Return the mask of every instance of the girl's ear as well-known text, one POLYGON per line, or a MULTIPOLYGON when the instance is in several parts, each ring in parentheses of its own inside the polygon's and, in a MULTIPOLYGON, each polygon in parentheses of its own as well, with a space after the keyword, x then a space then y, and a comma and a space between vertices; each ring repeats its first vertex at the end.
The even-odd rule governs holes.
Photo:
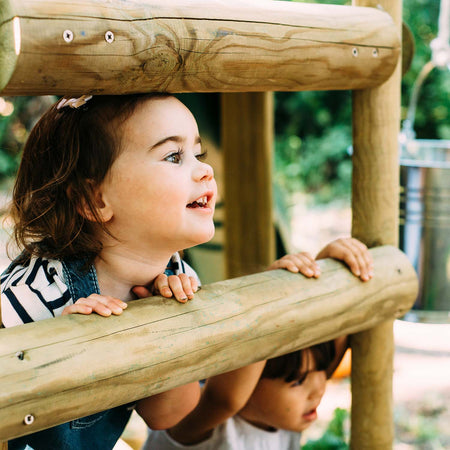
POLYGON ((76 201, 78 213, 86 219, 93 222, 107 223, 113 216, 113 212, 111 207, 107 201, 104 198, 101 186, 95 186, 93 182, 89 182, 90 191, 90 202, 84 196, 80 199, 74 199, 74 198, 74 193, 71 187, 66 190, 69 197, 76 201))
MULTIPOLYGON (((113 215, 112 207, 111 206, 103 194, 102 187, 103 186, 99 186, 93 189, 93 198, 94 206, 97 216, 90 218, 86 216, 87 220, 96 221, 100 220, 103 223, 107 223, 112 219, 113 215)), ((91 210, 92 209, 88 207, 89 212, 91 216, 93 215, 91 210)))

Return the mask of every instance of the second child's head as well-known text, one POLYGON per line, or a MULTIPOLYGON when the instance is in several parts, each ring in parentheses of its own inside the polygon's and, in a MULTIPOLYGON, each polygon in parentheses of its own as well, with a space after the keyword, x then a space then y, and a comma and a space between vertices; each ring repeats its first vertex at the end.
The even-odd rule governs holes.
POLYGON ((268 360, 260 379, 252 395, 246 405, 239 413, 244 419, 258 427, 269 431, 279 429, 301 432, 311 425, 317 418, 317 409, 325 392, 327 372, 335 357, 335 347, 334 340, 326 343, 316 345, 307 349, 301 350, 268 360))
POLYGON ((53 258, 80 256, 94 258, 107 246, 120 246, 135 254, 145 254, 150 249, 163 255, 208 241, 214 233, 213 215, 217 189, 211 167, 203 162, 205 153, 202 149, 196 121, 189 110, 175 97, 164 94, 140 94, 121 96, 95 96, 84 102, 57 102, 41 119, 33 129, 26 143, 13 195, 13 213, 16 241, 28 254, 53 258))

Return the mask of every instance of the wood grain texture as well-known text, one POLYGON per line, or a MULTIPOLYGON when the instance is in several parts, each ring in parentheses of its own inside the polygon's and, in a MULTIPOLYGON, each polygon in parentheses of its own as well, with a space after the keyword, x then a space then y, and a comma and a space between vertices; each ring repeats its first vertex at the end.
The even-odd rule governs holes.
MULTIPOLYGON (((399 191, 398 135, 400 124, 400 94, 401 66, 400 62, 391 78, 379 87, 353 92, 353 167, 352 206, 353 211, 352 234, 370 246, 398 244, 399 191)), ((392 384, 394 347, 393 330, 393 321, 389 320, 369 330, 357 334, 351 337, 352 355, 352 396, 351 449, 356 450, 392 450, 394 436, 392 384)), ((354 5, 382 7, 392 16, 401 34, 401 0, 354 0, 354 5)))
POLYGON ((274 116, 273 93, 226 93, 221 96, 221 144, 224 160, 224 194, 226 219, 225 224, 225 249, 227 278, 245 275, 265 270, 275 259, 275 242, 273 218, 272 185, 272 163, 274 139, 274 116))
POLYGON ((18 32, 14 28, 14 22, 10 2, 0 2, 0 89, 2 89, 9 81, 16 67, 17 62, 17 58, 15 42, 15 32, 18 32))
POLYGON ((417 282, 414 270, 404 254, 395 248, 386 246, 371 250, 375 263, 375 277, 368 283, 361 282, 338 262, 331 260, 319 261, 323 275, 317 280, 280 270, 261 273, 204 286, 188 304, 179 304, 173 300, 157 297, 134 301, 121 316, 108 317, 73 315, 56 318, 0 331, 0 440, 12 438, 156 393, 179 385, 233 369, 267 357, 279 355, 342 335, 370 328, 386 319, 401 316, 409 309, 417 294, 417 282), (23 418, 30 413, 36 418, 32 425, 23 425, 23 418), (15 354, 20 351, 24 352, 22 361, 15 354))
MULTIPOLYGON (((21 36, 21 51, 16 62, 0 54, 3 75, 0 89, 4 95, 79 94, 118 94, 149 91, 190 92, 220 92, 294 90, 357 89, 379 85, 392 74, 400 52, 400 38, 389 15, 377 9, 274 1, 202 1, 174 0, 161 2, 157 0, 123 1, 83 0, 75 2, 64 0, 0 0, 0 5, 4 10, 0 33, 10 40, 12 16, 20 18, 21 36), (73 40, 67 43, 63 38, 65 30, 73 32, 73 40), (110 44, 104 39, 107 31, 114 32, 114 40, 110 44)), ((0 53, 11 54, 11 48, 9 44, 6 50, 0 46, 0 53)))

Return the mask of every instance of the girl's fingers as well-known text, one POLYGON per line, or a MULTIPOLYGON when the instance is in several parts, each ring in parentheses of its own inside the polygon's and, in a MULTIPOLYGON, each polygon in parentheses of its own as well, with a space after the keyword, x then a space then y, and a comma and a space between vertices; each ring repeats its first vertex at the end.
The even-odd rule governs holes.
POLYGON ((356 239, 352 238, 351 240, 351 244, 354 248, 355 255, 358 261, 360 269, 360 274, 361 272, 360 278, 364 281, 370 280, 373 276, 373 260, 371 255, 366 245, 356 239))
POLYGON ((191 277, 190 277, 184 273, 180 273, 178 276, 181 282, 183 290, 188 300, 192 299, 194 296, 194 294, 191 282, 191 277))
POLYGON ((295 263, 297 267, 299 272, 308 277, 317 277, 320 275, 320 271, 319 267, 317 263, 309 253, 303 252, 296 254, 292 255, 292 258, 295 263))
POLYGON ((310 254, 306 252, 300 252, 302 253, 292 254, 286 255, 273 263, 267 270, 281 269, 285 269, 291 272, 295 273, 299 272, 308 277, 317 277, 320 275, 320 271, 319 267, 316 262, 310 254))
POLYGON ((172 275, 168 277, 169 286, 171 290, 177 301, 183 303, 187 302, 188 298, 188 297, 184 290, 182 281, 180 276, 174 275, 172 275))
POLYGON ((198 280, 194 277, 190 276, 189 278, 191 286, 191 288, 194 293, 198 291, 198 280))
POLYGON ((61 315, 77 314, 81 314, 88 315, 92 313, 92 307, 78 303, 75 303, 64 308, 61 315))
MULTIPOLYGON (((167 298, 171 298, 173 295, 179 301, 184 302, 194 297, 194 292, 198 291, 198 283, 195 277, 190 277, 183 273, 178 275, 172 275, 168 277, 164 274, 160 274, 155 280, 153 284, 153 294, 159 294, 167 298)), ((144 286, 136 286, 131 290, 140 298, 151 296, 152 294, 148 288, 144 286)))
POLYGON ((168 298, 172 297, 173 293, 171 287, 169 287, 169 282, 168 277, 164 274, 160 274, 155 280, 153 285, 155 293, 158 293, 163 296, 167 298, 168 298))
POLYGON ((108 296, 104 296, 96 294, 92 294, 86 298, 81 298, 73 305, 75 312, 85 314, 89 314, 94 312, 102 316, 107 317, 112 314, 116 315, 120 315, 127 306, 127 304, 116 298, 108 296), (88 306, 86 307, 91 308, 91 312, 80 312, 83 311, 89 311, 82 306, 88 306))
POLYGON ((363 281, 369 281, 373 276, 373 261, 367 247, 363 243, 358 240, 353 238, 339 240, 344 252, 344 262, 346 262, 354 275, 359 277, 363 281))
POLYGON ((322 249, 317 256, 317 259, 328 258, 333 258, 345 262, 353 274, 358 277, 363 281, 369 281, 373 276, 373 259, 366 245, 355 238, 343 238, 333 241, 322 249))

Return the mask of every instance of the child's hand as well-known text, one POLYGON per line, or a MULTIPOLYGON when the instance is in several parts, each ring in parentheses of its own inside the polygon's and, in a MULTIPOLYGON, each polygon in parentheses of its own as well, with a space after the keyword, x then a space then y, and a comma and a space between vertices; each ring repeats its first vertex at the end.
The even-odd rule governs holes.
POLYGON ((291 272, 296 273, 300 272, 305 276, 310 278, 313 277, 318 278, 320 275, 320 269, 318 265, 314 259, 309 253, 305 252, 301 252, 296 254, 288 254, 277 260, 269 266, 267 270, 285 269, 291 272))
POLYGON ((147 297, 153 295, 159 294, 167 298, 174 296, 177 301, 181 303, 185 303, 194 297, 194 293, 198 291, 198 282, 194 277, 190 277, 184 273, 168 276, 164 274, 161 274, 155 279, 151 290, 144 286, 136 286, 131 290, 140 298, 147 297))
POLYGON ((83 314, 88 315, 92 313, 96 313, 102 316, 107 317, 112 314, 116 315, 120 315, 127 306, 125 302, 113 297, 96 294, 92 294, 88 297, 78 299, 75 303, 64 308, 61 315, 76 314, 83 314))
POLYGON ((373 259, 365 244, 354 238, 340 238, 330 243, 321 250, 315 259, 333 258, 345 262, 348 266, 353 274, 358 277, 363 281, 369 281, 373 276, 373 259))

